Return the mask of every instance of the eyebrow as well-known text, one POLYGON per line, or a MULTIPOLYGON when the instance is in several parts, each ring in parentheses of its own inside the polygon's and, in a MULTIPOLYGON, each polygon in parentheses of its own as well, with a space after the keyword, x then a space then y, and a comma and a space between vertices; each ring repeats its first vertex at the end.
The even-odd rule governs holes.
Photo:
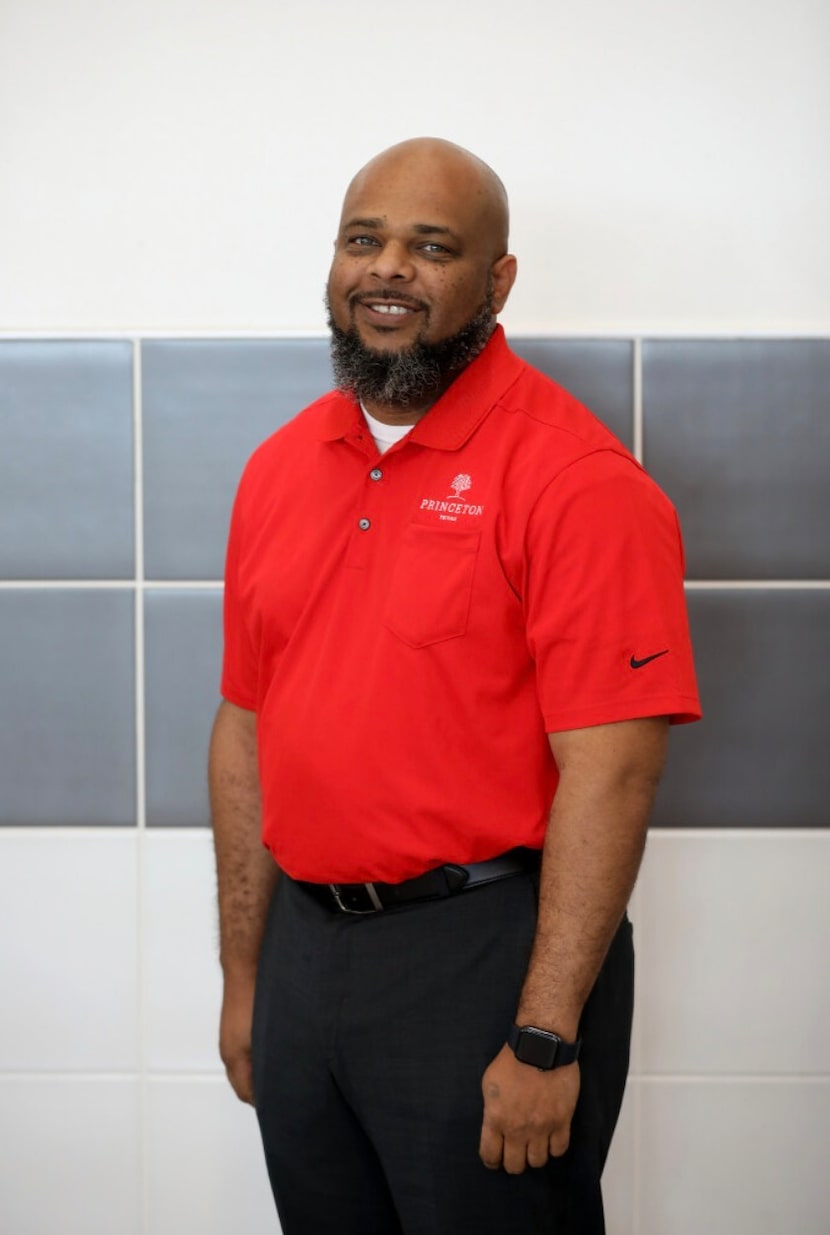
POLYGON ((413 229, 416 233, 424 235, 430 235, 434 234, 447 236, 457 241, 458 237, 450 228, 445 226, 423 223, 414 225, 413 229))
MULTIPOLYGON (((447 236, 457 241, 459 237, 450 228, 441 225, 428 223, 418 223, 413 225, 412 230, 418 235, 440 235, 447 236)), ((381 218, 353 218, 343 223, 343 229, 347 230, 356 227, 363 227, 373 230, 382 230, 385 225, 385 220, 381 218)))
POLYGON ((383 225, 383 220, 379 218, 353 218, 347 221, 344 221, 342 226, 344 230, 354 227, 365 227, 371 229, 380 229, 383 225))

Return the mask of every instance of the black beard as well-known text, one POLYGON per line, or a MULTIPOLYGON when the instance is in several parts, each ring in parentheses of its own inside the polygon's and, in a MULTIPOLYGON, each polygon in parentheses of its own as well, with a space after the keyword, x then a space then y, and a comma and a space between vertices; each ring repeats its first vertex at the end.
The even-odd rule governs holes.
POLYGON ((338 389, 353 396, 362 403, 370 402, 403 408, 422 404, 439 395, 452 379, 484 349, 494 329, 493 288, 489 285, 484 302, 469 322, 454 335, 435 343, 417 340, 399 352, 375 350, 364 344, 354 326, 345 332, 335 324, 328 299, 326 305, 331 338, 331 354, 335 383, 338 389))

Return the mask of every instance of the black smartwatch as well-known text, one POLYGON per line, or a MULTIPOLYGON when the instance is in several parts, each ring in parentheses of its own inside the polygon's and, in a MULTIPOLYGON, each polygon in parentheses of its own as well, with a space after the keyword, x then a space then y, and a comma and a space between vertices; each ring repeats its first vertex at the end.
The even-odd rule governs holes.
POLYGON ((565 1042, 557 1034, 531 1026, 518 1027, 514 1024, 510 1027, 507 1040, 517 1059, 542 1071, 546 1071, 571 1064, 579 1058, 581 1046, 581 1038, 572 1043, 565 1042))

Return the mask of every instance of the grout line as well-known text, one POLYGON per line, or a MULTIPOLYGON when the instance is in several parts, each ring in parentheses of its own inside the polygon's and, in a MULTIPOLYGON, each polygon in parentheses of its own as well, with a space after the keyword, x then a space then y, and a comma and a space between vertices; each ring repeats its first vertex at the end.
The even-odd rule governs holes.
MULTIPOLYGON (((119 1082, 138 1081, 171 1084, 182 1083, 227 1084, 227 1078, 222 1070, 164 1071, 157 1069, 147 1069, 143 1071, 78 1071, 0 1069, 0 1082, 54 1081, 67 1082, 119 1082)), ((731 1086, 762 1085, 778 1086, 785 1085, 830 1085, 830 1073, 747 1073, 653 1074, 630 1071, 627 1078, 627 1084, 639 1086, 723 1084, 731 1086)))
POLYGON ((226 1073, 221 1068, 214 1071, 203 1070, 199 1071, 195 1070, 188 1072, 170 1070, 166 1071, 157 1069, 148 1071, 147 1078, 155 1084, 165 1084, 170 1085, 182 1083, 192 1083, 202 1085, 220 1085, 224 1087, 229 1085, 226 1073))
POLYGON ((662 839, 696 839, 711 838, 736 840, 745 838, 785 840, 814 838, 817 834, 830 838, 830 830, 825 825, 812 828, 760 827, 736 828, 713 826, 695 828, 654 826, 649 828, 649 836, 658 836, 662 839))
POLYGON ((637 460, 642 464, 643 459, 644 437, 642 387, 642 339, 638 337, 633 340, 633 452, 637 460))
POLYGON ((642 913, 641 909, 642 895, 639 872, 628 903, 627 910, 632 930, 632 943, 635 961, 634 966, 634 1005, 631 1044, 629 1060, 629 1074, 639 1074, 642 1058, 642 1024, 639 1012, 642 994, 642 975, 637 959, 640 954, 642 942, 642 913))
POLYGON ((132 591, 135 586, 135 579, 117 580, 106 579, 96 580, 88 580, 61 579, 51 580, 19 579, 15 580, 0 580, 0 590, 12 591, 17 590, 57 590, 64 589, 87 590, 121 590, 132 591))
MULTIPOLYGON (((652 341, 685 342, 741 342, 745 341, 790 342, 830 340, 830 326, 824 321, 798 327, 792 323, 781 323, 758 327, 751 327, 734 324, 680 325, 670 328, 641 321, 622 324, 559 325, 554 328, 532 327, 502 323, 509 339, 626 341, 636 336, 652 341)), ((234 326, 186 329, 181 327, 145 327, 135 323, 120 329, 105 327, 17 330, 0 330, 0 342, 50 341, 87 342, 99 339, 133 341, 137 338, 153 341, 185 341, 307 340, 328 342, 329 336, 324 328, 256 328, 240 329, 234 326)))
MULTIPOLYGON (((818 836, 830 838, 830 827, 823 825, 812 827, 785 827, 749 826, 742 828, 717 826, 679 827, 650 825, 649 836, 655 839, 683 840, 687 839, 776 840, 812 839, 818 836)), ((11 824, 0 826, 0 845, 6 840, 31 840, 34 836, 46 840, 63 839, 70 837, 81 839, 131 837, 138 833, 134 825, 11 824)), ((208 822, 188 825, 170 825, 148 826, 143 834, 157 838, 174 836, 180 839, 189 836, 200 843, 211 830, 208 822)))
MULTIPOLYGON (((642 1154, 642 1115, 641 1086, 636 1078, 633 1088, 634 1107, 633 1112, 633 1174, 631 1207, 632 1229, 633 1235, 637 1235, 640 1230, 643 1163, 642 1154)), ((630 1074, 629 1083, 633 1079, 630 1074)))
POLYGON ((778 579, 762 580, 686 580, 685 585, 688 590, 712 590, 827 590, 830 586, 830 581, 824 580, 805 580, 801 579, 785 580, 778 579))
POLYGON ((111 1071, 76 1071, 72 1072, 43 1070, 39 1071, 13 1070, 0 1070, 0 1081, 5 1083, 18 1081, 23 1082, 39 1081, 44 1082, 80 1082, 111 1083, 136 1082, 139 1078, 139 1072, 111 1071))
POLYGON ((223 580, 220 578, 212 580, 162 580, 144 579, 144 589, 165 590, 192 590, 223 589, 223 580))
MULTIPOLYGON (((65 838, 70 836, 85 839, 98 838, 133 837, 137 832, 137 827, 133 825, 117 825, 111 824, 91 825, 87 824, 75 825, 70 823, 42 825, 36 824, 22 824, 0 825, 0 844, 4 838, 29 839, 35 836, 45 839, 65 838)), ((210 824, 199 824, 190 825, 162 825, 145 829, 146 835, 174 835, 179 837, 191 835, 199 837, 210 828, 210 824)))
POLYGON ((640 954, 644 928, 642 922, 643 915, 641 909, 642 892, 638 875, 629 903, 629 909, 632 925, 635 962, 634 967, 634 1029, 633 1050, 626 1087, 632 1099, 633 1141, 633 1173, 630 1210, 631 1235, 636 1235, 639 1230, 640 1200, 641 1153, 640 1114, 641 1107, 639 1078, 644 1046, 642 1020, 639 1010, 642 1006, 642 971, 637 959, 640 954))
POLYGON ((138 1082, 150 1080, 167 1084, 186 1082, 194 1082, 200 1084, 228 1084, 227 1078, 223 1070, 212 1072, 206 1070, 189 1072, 172 1072, 148 1071, 143 1078, 141 1072, 107 1071, 49 1071, 4 1070, 0 1069, 0 1082, 76 1082, 111 1083, 138 1082))
POLYGON ((146 826, 145 762, 146 756, 144 736, 145 702, 144 677, 144 548, 143 525, 143 441, 141 349, 139 340, 133 340, 134 454, 134 474, 135 630, 136 812, 137 827, 141 833, 146 826))
POLYGON ((139 1075, 138 1106, 139 1124, 138 1147, 139 1224, 142 1235, 149 1235, 148 1158, 146 1009, 147 1005, 145 939, 145 894, 146 882, 145 857, 146 805, 145 682, 143 477, 143 416, 142 357, 140 340, 133 339, 134 410, 135 636, 135 747, 136 769, 136 858, 137 880, 136 930, 137 952, 136 956, 138 1061, 139 1075))
POLYGON ((126 580, 77 580, 73 579, 51 580, 0 580, 0 590, 57 590, 64 589, 97 590, 102 589, 131 591, 135 588, 161 590, 193 590, 222 589, 223 583, 222 579, 210 580, 158 580, 133 578, 126 580))
MULTIPOLYGON (((0 591, 27 590, 57 590, 66 589, 89 590, 131 590, 137 587, 141 589, 191 591, 223 589, 222 578, 197 580, 155 580, 151 578, 123 580, 99 580, 77 579, 44 580, 34 579, 0 580, 0 591)), ((720 580, 686 579, 685 588, 690 591, 747 590, 809 590, 820 591, 830 589, 830 579, 726 579, 720 580)))
MULTIPOLYGON (((62 330, 0 331, 0 342, 71 342, 85 343, 101 340, 133 343, 147 341, 173 342, 206 341, 228 342, 265 341, 316 341, 328 344, 330 336, 325 329, 254 328, 240 329, 235 327, 191 329, 177 328, 144 328, 139 325, 132 325, 121 329, 103 327, 73 330, 69 328, 62 330)), ((557 337, 570 338, 568 334, 557 336, 542 332, 538 337, 544 339, 557 337)), ((623 330, 615 335, 623 341, 631 335, 623 330)), ((514 337, 531 337, 523 332, 513 332, 514 337)), ((588 338, 595 337, 586 332, 582 337, 588 338)))
POLYGON ((657 1086, 667 1084, 690 1086, 706 1084, 719 1084, 732 1086, 753 1085, 821 1085, 830 1084, 830 1073, 748 1073, 744 1074, 728 1073, 706 1073, 692 1074, 688 1073, 666 1074, 643 1073, 638 1075, 632 1073, 629 1077, 642 1085, 657 1086))

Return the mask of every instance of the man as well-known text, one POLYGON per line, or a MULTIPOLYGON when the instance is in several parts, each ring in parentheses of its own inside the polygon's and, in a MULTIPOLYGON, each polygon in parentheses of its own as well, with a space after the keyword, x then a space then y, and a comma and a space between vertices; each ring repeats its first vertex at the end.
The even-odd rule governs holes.
POLYGON ((515 279, 504 187, 487 165, 451 143, 422 138, 392 147, 359 171, 346 195, 327 288, 337 390, 312 405, 261 446, 247 466, 234 507, 226 573, 226 644, 221 703, 212 738, 210 775, 218 872, 224 994, 219 1047, 235 1092, 256 1106, 272 1185, 285 1235, 512 1235, 603 1231, 599 1179, 622 1097, 628 1060, 633 964, 626 905, 638 870, 652 796, 663 764, 668 724, 699 716, 684 607, 680 537, 673 508, 623 447, 577 401, 511 354, 496 321, 515 279))

